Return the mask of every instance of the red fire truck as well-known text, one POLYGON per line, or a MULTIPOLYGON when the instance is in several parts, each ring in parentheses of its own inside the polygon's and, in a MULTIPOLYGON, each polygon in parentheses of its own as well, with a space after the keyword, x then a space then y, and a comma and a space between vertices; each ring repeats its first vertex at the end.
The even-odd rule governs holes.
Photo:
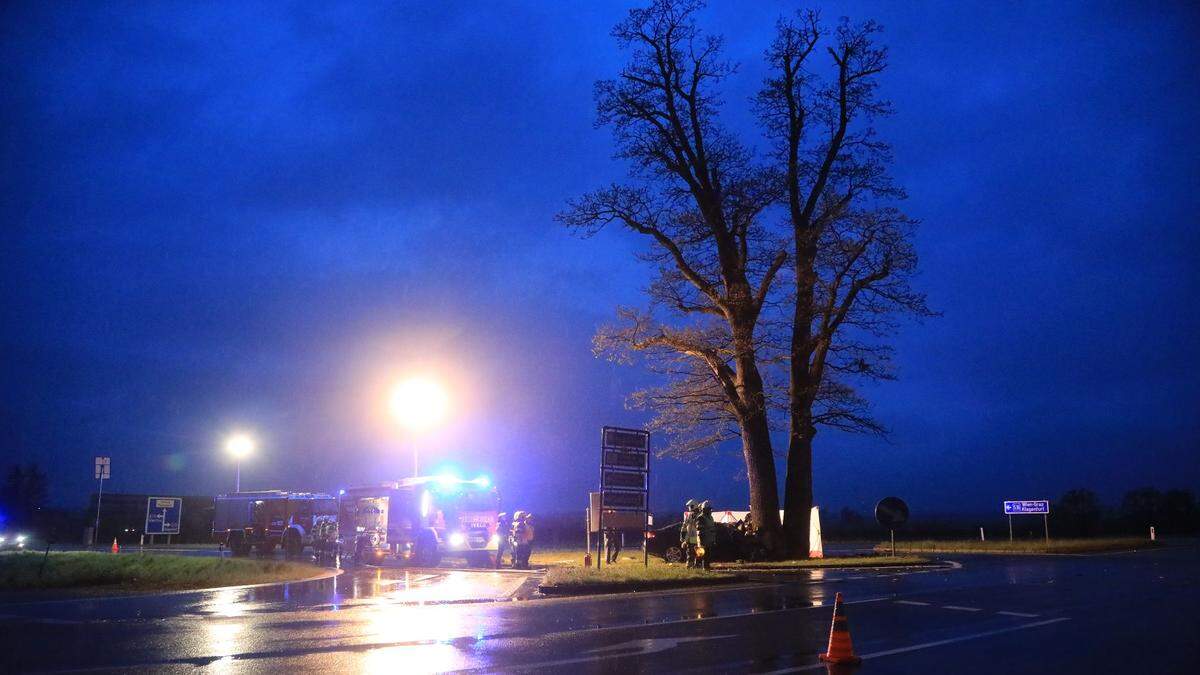
POLYGON ((213 541, 226 545, 235 556, 247 555, 253 547, 262 555, 270 555, 277 546, 281 546, 289 557, 298 557, 305 547, 313 543, 314 525, 324 519, 332 519, 336 513, 336 499, 329 494, 291 492, 278 490, 243 492, 217 496, 215 503, 213 541))
POLYGON ((450 476, 412 478, 370 486, 352 488, 340 492, 338 527, 344 553, 352 555, 357 561, 366 562, 389 556, 421 566, 435 566, 444 557, 460 557, 473 566, 490 566, 494 561, 502 533, 498 532, 499 495, 486 477, 466 480, 450 476))

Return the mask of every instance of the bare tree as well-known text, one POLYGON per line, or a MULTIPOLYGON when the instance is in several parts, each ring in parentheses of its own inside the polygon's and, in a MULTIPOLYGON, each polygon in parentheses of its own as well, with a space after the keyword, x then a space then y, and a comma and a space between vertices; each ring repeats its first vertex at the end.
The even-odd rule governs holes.
POLYGON ((806 555, 809 549, 809 516, 812 505, 812 444, 819 424, 853 432, 883 433, 883 427, 870 416, 866 402, 850 384, 856 378, 891 378, 890 348, 877 340, 893 332, 899 315, 929 316, 924 297, 908 285, 918 263, 911 241, 915 223, 893 205, 906 196, 891 180, 887 168, 891 161, 889 146, 877 138, 871 123, 874 117, 890 113, 890 105, 877 96, 877 77, 886 67, 887 52, 873 41, 879 28, 873 21, 855 25, 845 19, 827 36, 816 12, 801 12, 795 20, 779 20, 776 38, 766 53, 771 72, 757 98, 757 109, 783 175, 782 191, 791 228, 792 279, 795 287, 789 356, 788 439, 784 530, 790 554, 806 555), (809 66, 819 56, 825 58, 833 77, 821 79, 809 66))
POLYGON ((740 437, 749 483, 751 514, 769 545, 779 542, 778 491, 769 425, 767 391, 759 361, 756 330, 778 274, 787 262, 787 243, 759 224, 760 215, 777 199, 778 181, 754 165, 751 153, 716 122, 719 84, 735 69, 721 57, 721 38, 701 33, 691 16, 700 3, 662 0, 645 9, 633 9, 612 33, 631 55, 617 78, 598 82, 595 89, 599 123, 613 128, 620 157, 631 162, 631 183, 600 189, 573 201, 559 219, 588 233, 615 222, 646 238, 651 247, 644 257, 659 270, 650 292, 652 304, 648 311, 621 310, 619 323, 601 330, 596 339, 597 351, 620 359, 638 354, 656 369, 674 376, 669 386, 635 395, 635 400, 651 401, 661 412, 658 424, 677 431, 705 430, 675 448, 705 446, 735 436, 740 437))
POLYGON ((879 28, 872 21, 857 26, 843 19, 828 36, 812 11, 778 23, 776 38, 766 52, 769 75, 754 103, 772 151, 761 158, 718 124, 719 84, 736 69, 720 57, 721 38, 701 33, 692 18, 700 3, 687 0, 656 0, 649 8, 632 10, 613 34, 632 54, 618 78, 595 85, 599 123, 613 127, 621 157, 631 162, 631 182, 581 196, 559 219, 588 233, 615 222, 645 237, 651 246, 643 258, 658 268, 647 310, 620 309, 619 321, 596 335, 596 351, 623 361, 639 355, 653 371, 666 375, 665 385, 634 393, 633 402, 656 410, 654 426, 673 437, 669 451, 686 455, 740 437, 749 482, 751 516, 770 549, 782 552, 771 428, 788 429, 784 532, 787 553, 806 557, 812 496, 812 443, 819 425, 851 432, 884 433, 854 385, 858 379, 891 379, 890 347, 880 339, 892 334, 901 315, 929 315, 923 296, 908 285, 918 263, 911 242, 915 223, 895 206, 905 196, 889 177, 890 149, 876 137, 871 121, 891 110, 876 94, 876 77, 886 68, 886 51, 872 42, 879 28), (810 67, 819 59, 832 74, 822 79, 810 67))

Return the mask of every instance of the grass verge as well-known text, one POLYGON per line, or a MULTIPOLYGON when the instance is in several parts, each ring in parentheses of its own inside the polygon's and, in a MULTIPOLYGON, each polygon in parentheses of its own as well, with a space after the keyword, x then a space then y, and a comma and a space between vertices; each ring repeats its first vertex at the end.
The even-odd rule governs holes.
POLYGON ((89 552, 49 553, 43 569, 43 554, 35 551, 0 555, 0 591, 15 591, 76 588, 99 588, 136 591, 174 590, 301 580, 315 576, 322 569, 312 565, 285 561, 156 555, 113 554, 89 552))
POLYGON ((899 555, 895 557, 883 555, 864 555, 862 556, 832 557, 812 559, 733 563, 713 563, 714 569, 737 571, 807 569, 850 567, 878 567, 916 565, 930 563, 930 558, 914 555, 899 555))
MULTIPOLYGON (((1049 543, 1039 540, 1015 541, 1000 541, 926 540, 896 543, 897 554, 926 553, 972 553, 1017 554, 1090 553, 1150 548, 1157 545, 1143 538, 1130 537, 1128 538, 1052 539, 1049 543)), ((890 542, 876 545, 875 550, 879 552, 890 551, 890 542)))
POLYGON ((546 594, 586 594, 652 590, 699 585, 721 584, 738 580, 740 576, 726 572, 689 569, 685 566, 664 564, 643 566, 639 560, 638 564, 620 564, 599 569, 567 566, 550 567, 539 589, 546 594))

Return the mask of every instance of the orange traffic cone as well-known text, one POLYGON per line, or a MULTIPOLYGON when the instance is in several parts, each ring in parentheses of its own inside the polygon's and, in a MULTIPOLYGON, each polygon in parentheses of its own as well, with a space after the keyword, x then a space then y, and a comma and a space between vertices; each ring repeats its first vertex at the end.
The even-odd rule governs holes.
POLYGON ((119 552, 119 547, 118 543, 117 538, 114 538, 111 548, 111 553, 116 554, 119 552))
POLYGON ((819 655, 820 660, 836 664, 858 664, 862 660, 853 653, 848 621, 842 606, 842 596, 839 591, 835 597, 835 602, 830 637, 826 653, 819 655))

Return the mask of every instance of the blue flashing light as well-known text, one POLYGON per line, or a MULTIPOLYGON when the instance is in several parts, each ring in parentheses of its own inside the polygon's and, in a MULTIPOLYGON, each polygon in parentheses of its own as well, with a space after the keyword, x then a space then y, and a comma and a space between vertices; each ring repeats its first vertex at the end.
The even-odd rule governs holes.
POLYGON ((452 486, 460 482, 460 480, 456 475, 449 473, 445 473, 438 475, 436 479, 439 485, 447 487, 452 486))
POLYGON ((490 486, 491 482, 488 476, 480 476, 471 481, 475 484, 481 487, 486 488, 490 486))
POLYGON ((338 493, 339 495, 340 496, 345 495, 346 491, 345 489, 339 489, 338 493))

